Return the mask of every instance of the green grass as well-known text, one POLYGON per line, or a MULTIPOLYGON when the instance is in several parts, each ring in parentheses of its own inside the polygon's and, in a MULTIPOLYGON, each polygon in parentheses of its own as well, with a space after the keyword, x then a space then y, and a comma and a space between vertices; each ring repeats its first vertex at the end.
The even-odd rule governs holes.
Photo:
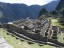
POLYGON ((31 44, 32 48, 53 48, 53 46, 46 45, 40 46, 37 44, 32 44, 32 46, 31 44))
POLYGON ((64 25, 60 25, 62 24, 57 20, 59 19, 55 19, 51 18, 51 22, 53 26, 58 26, 62 28, 64 28, 64 25))
POLYGON ((64 43, 63 37, 64 39, 64 33, 61 33, 57 35, 58 39, 59 42, 64 43))
POLYGON ((10 35, 7 35, 5 30, 1 29, 0 28, 0 32, 7 42, 15 48, 55 48, 52 46, 47 45, 39 46, 37 43, 33 44, 29 44, 25 41, 21 41, 18 39, 17 39, 14 37, 10 35))

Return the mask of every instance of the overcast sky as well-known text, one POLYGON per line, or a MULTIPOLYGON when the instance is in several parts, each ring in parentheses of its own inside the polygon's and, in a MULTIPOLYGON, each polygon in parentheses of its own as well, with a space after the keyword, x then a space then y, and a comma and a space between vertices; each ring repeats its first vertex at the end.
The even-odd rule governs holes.
POLYGON ((35 5, 33 4, 43 5, 48 3, 52 1, 57 1, 55 0, 0 0, 0 2, 4 2, 11 3, 23 3, 27 5, 35 5))

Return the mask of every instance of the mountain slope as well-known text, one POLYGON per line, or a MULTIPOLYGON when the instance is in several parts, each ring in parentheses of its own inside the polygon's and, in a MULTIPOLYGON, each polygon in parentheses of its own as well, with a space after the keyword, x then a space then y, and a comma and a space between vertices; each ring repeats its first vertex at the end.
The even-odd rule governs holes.
POLYGON ((21 19, 21 18, 25 18, 29 17, 35 19, 33 18, 37 18, 39 12, 42 7, 38 6, 40 5, 28 6, 24 4, 14 4, 4 3, 0 3, 0 14, 1 18, 0 16, 0 21, 3 23, 9 22, 21 19), (2 14, 3 15, 1 15, 1 14, 2 14))
POLYGON ((27 17, 34 19, 38 18, 39 14, 39 12, 40 12, 42 8, 44 8, 48 11, 53 11, 56 7, 58 5, 59 1, 53 1, 43 6, 35 5, 28 6, 24 4, 13 4, 0 2, 0 22, 5 23, 10 22, 24 18, 28 18, 27 17))
POLYGON ((56 0, 58 1, 53 1, 43 6, 46 10, 47 8, 47 11, 52 11, 56 9, 57 5, 58 5, 60 0, 56 0))
POLYGON ((57 7, 55 8, 58 10, 64 8, 64 0, 60 0, 60 1, 57 7))

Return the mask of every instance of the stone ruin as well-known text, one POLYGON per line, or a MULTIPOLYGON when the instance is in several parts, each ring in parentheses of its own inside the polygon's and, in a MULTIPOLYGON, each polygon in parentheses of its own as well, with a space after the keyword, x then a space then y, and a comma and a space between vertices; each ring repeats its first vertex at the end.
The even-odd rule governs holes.
MULTIPOLYGON (((53 26, 51 24, 47 19, 45 20, 41 19, 43 20, 37 19, 31 19, 27 18, 29 19, 23 19, 16 21, 13 22, 13 24, 21 28, 25 31, 29 33, 37 35, 35 34, 37 34, 43 37, 42 38, 44 37, 45 38, 54 39, 52 40, 57 40, 57 33, 58 31, 59 33, 58 28, 60 27, 56 27, 56 28, 53 26), (56 33, 54 33, 55 31, 56 33)), ((35 38, 36 38, 36 37, 35 36, 35 38)))
MULTIPOLYGON (((5 28, 9 33, 13 33, 15 35, 19 37, 17 38, 23 38, 20 40, 25 40, 23 39, 29 40, 27 41, 31 43, 32 41, 32 43, 35 42, 43 43, 43 42, 47 43, 45 42, 50 42, 54 43, 58 44, 57 40, 57 34, 60 33, 60 28, 56 26, 52 26, 50 22, 51 21, 46 20, 48 19, 45 20, 41 19, 43 20, 37 19, 20 19, 22 20, 14 21, 14 22, 10 24, 11 23, 4 24, 0 26, 1 27, 5 28), (56 43, 56 42, 57 42, 57 43, 56 43)), ((61 46, 61 43, 60 44, 61 46)))

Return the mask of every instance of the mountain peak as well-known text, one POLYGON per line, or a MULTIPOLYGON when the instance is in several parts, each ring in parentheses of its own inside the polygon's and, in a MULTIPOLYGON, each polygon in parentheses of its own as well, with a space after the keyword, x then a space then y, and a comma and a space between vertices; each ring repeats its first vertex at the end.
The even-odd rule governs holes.
POLYGON ((58 10, 64 8, 64 0, 60 0, 60 1, 56 9, 58 10))
POLYGON ((45 5, 44 6, 45 9, 47 9, 47 11, 51 11, 55 10, 58 5, 60 1, 61 0, 55 0, 57 1, 53 1, 45 5))

